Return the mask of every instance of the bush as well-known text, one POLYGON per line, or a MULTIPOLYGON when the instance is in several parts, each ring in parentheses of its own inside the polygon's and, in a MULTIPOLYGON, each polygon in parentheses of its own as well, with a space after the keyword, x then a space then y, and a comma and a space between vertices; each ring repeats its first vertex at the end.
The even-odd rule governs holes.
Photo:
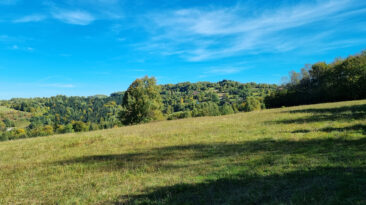
POLYGON ((56 132, 62 134, 67 133, 71 133, 75 130, 73 130, 73 125, 69 123, 70 124, 64 125, 59 125, 57 129, 56 128, 56 132))
POLYGON ((27 134, 25 130, 21 128, 16 128, 12 130, 9 133, 10 137, 9 135, 8 137, 10 140, 22 138, 27 138, 27 134))
POLYGON ((248 112, 256 110, 260 110, 261 108, 261 104, 259 100, 253 97, 248 97, 245 103, 244 107, 244 111, 248 112))
POLYGON ((220 109, 221 114, 224 115, 230 114, 234 114, 234 111, 231 105, 227 104, 224 104, 220 109))
POLYGON ((73 121, 72 124, 73 130, 76 132, 88 131, 89 128, 84 122, 80 121, 73 121))
POLYGON ((169 115, 167 119, 169 120, 180 119, 187 118, 191 117, 191 112, 189 111, 184 111, 180 112, 177 112, 169 115))
POLYGON ((6 126, 4 122, 0 120, 0 131, 4 131, 6 128, 6 126))
POLYGON ((0 134, 0 141, 5 141, 9 140, 8 137, 8 135, 4 132, 0 134))

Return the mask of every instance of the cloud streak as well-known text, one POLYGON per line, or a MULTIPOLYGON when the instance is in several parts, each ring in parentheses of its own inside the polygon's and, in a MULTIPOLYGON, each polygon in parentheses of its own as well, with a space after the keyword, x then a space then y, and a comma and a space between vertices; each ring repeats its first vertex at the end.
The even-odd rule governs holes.
POLYGON ((42 84, 39 86, 44 87, 60 88, 72 88, 76 87, 72 84, 67 84, 57 83, 53 83, 51 84, 42 84))
POLYGON ((17 23, 23 23, 34 22, 38 22, 42 21, 46 19, 46 16, 38 14, 34 14, 34 15, 25 16, 21 18, 17 19, 12 22, 17 23))
POLYGON ((178 55, 190 61, 202 61, 217 58, 229 57, 244 54, 254 54, 260 52, 284 52, 288 51, 317 42, 324 42, 325 39, 331 36, 333 29, 330 29, 328 25, 335 24, 335 21, 344 19, 353 15, 366 12, 365 9, 360 9, 351 6, 355 3, 353 0, 341 0, 337 1, 318 1, 315 3, 299 4, 289 7, 280 7, 274 10, 261 10, 253 8, 250 13, 245 5, 238 5, 228 8, 199 9, 195 8, 171 11, 157 14, 151 14, 147 17, 152 20, 152 25, 146 28, 152 32, 152 36, 148 43, 149 46, 139 47, 141 49, 153 51, 157 50, 163 55, 169 54, 178 55), (311 25, 320 27, 318 30, 312 30, 311 25), (305 32, 301 33, 295 29, 300 29, 305 32))
POLYGON ((84 11, 76 10, 60 10, 53 13, 52 14, 53 17, 65 23, 79 25, 87 25, 92 23, 95 19, 95 17, 89 13, 84 11))
POLYGON ((0 5, 14 5, 18 2, 20 1, 18 0, 0 0, 0 5))

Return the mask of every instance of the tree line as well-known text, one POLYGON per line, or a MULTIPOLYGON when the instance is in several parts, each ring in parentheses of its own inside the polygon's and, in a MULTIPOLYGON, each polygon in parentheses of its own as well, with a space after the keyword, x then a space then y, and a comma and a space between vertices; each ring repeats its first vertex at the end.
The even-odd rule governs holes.
POLYGON ((0 140, 4 140, 51 135, 57 133, 67 133, 103 129, 128 125, 143 123, 155 120, 169 120, 193 117, 223 115, 277 107, 338 101, 362 99, 366 98, 366 51, 345 59, 337 58, 331 63, 320 62, 312 65, 307 65, 299 72, 291 71, 289 82, 279 86, 272 84, 240 83, 235 81, 225 80, 216 83, 208 82, 201 82, 193 83, 187 82, 175 84, 157 85, 155 78, 146 77, 135 80, 126 91, 113 93, 109 96, 101 95, 86 97, 69 97, 61 95, 47 98, 15 98, 10 100, 0 101, 0 105, 20 111, 18 118, 22 120, 28 119, 28 125, 24 127, 14 127, 16 123, 11 118, 0 115, 0 140))
POLYGON ((345 59, 337 58, 331 63, 319 62, 312 65, 308 65, 299 72, 294 71, 290 72, 290 81, 284 85, 279 87, 278 90, 265 98, 265 103, 267 107, 271 108, 275 107, 300 105, 309 104, 361 99, 366 99, 366 50, 358 54, 351 56, 345 59))
POLYGON ((4 140, 51 135, 57 133, 67 133, 103 129, 147 122, 154 120, 170 120, 190 117, 209 116, 215 116, 236 113, 235 112, 256 110, 265 108, 264 101, 264 97, 275 91, 278 86, 269 84, 241 83, 228 80, 224 80, 216 83, 204 82, 192 83, 188 82, 175 84, 157 85, 155 78, 144 77, 140 79, 136 79, 130 86, 127 91, 113 93, 109 96, 101 95, 86 97, 69 97, 61 95, 47 98, 16 98, 0 102, 1 105, 20 111, 30 113, 29 124, 27 127, 14 127, 11 121, 7 120, 5 125, 0 127, 0 139, 4 140), (9 131, 9 127, 13 128, 9 131))

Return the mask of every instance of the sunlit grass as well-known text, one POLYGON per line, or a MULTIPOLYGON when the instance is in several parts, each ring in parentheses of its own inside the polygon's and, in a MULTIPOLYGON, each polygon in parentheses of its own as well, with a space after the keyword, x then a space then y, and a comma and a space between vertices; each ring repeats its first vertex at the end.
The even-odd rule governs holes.
POLYGON ((246 203, 251 204, 310 204, 314 203, 327 204, 341 203, 366 204, 366 100, 276 109, 216 117, 193 118, 174 121, 165 121, 121 128, 84 133, 60 135, 4 142, 0 142, 0 204, 26 203, 93 204, 97 203, 164 204, 219 204, 223 203, 240 204, 246 203))
POLYGON ((18 111, 4 106, 0 106, 0 120, 8 119, 14 122, 16 128, 17 127, 21 128, 25 128, 30 124, 29 120, 31 116, 31 114, 26 112, 18 111))
POLYGON ((8 112, 15 111, 11 109, 4 106, 0 106, 0 113, 7 112, 8 112))

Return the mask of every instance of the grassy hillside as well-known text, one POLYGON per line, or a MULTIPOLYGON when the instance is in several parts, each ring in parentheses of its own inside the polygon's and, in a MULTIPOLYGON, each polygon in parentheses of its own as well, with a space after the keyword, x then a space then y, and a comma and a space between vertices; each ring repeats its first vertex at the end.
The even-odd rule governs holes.
POLYGON ((4 106, 0 106, 0 121, 7 119, 13 121, 15 127, 23 128, 27 127, 30 123, 29 120, 31 116, 31 114, 30 113, 18 111, 4 106))
POLYGON ((0 143, 0 204, 26 203, 93 204, 117 204, 121 203, 140 204, 275 204, 333 204, 337 203, 352 204, 366 204, 366 100, 276 109, 216 117, 207 117, 186 119, 175 121, 166 121, 94 132, 62 135, 4 142, 0 143))

